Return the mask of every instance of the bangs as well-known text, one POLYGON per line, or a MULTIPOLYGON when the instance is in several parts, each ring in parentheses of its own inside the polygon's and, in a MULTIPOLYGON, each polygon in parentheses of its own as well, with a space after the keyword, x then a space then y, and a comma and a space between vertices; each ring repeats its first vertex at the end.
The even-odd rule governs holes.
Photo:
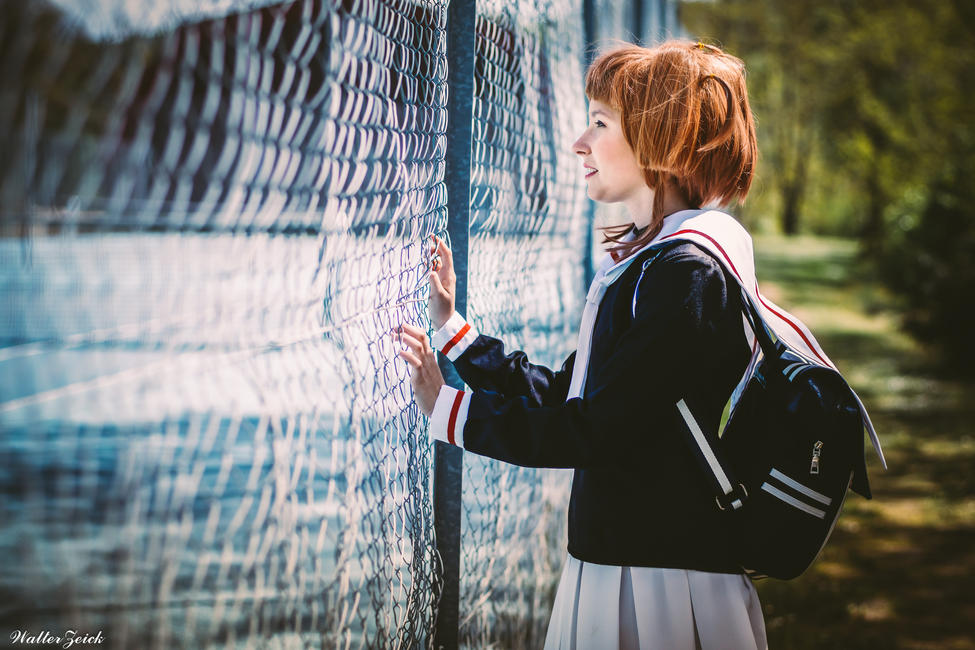
POLYGON ((599 55, 586 71, 585 90, 589 99, 605 103, 619 113, 622 133, 643 171, 646 184, 655 191, 651 227, 645 237, 654 235, 663 217, 663 193, 655 190, 672 181, 692 206, 699 207, 706 204, 726 205, 736 200, 742 202, 750 189, 758 153, 754 122, 748 100, 743 62, 715 46, 673 39, 650 49, 625 43, 599 55))
POLYGON ((634 90, 637 85, 647 85, 649 69, 646 59, 646 49, 624 44, 597 58, 588 69, 585 81, 585 94, 589 99, 609 104, 615 111, 621 111, 624 107, 626 95, 634 90))

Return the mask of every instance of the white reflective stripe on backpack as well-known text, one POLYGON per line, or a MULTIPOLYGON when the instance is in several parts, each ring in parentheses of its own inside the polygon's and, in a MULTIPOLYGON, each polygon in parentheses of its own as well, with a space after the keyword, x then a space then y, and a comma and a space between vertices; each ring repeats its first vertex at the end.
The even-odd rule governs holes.
MULTIPOLYGON (((739 281, 752 300, 763 319, 776 335, 795 350, 823 365, 835 369, 809 329, 799 320, 760 294, 755 273, 753 248, 750 235, 732 216, 717 210, 686 211, 672 215, 665 220, 661 231, 655 239, 659 241, 686 240, 702 246, 724 265, 739 281)), ((851 390, 860 407, 861 416, 866 430, 883 468, 887 466, 880 442, 868 413, 858 395, 851 390)), ((759 352, 756 348, 753 352, 753 360, 734 393, 735 398, 742 393, 740 389, 747 381, 756 356, 759 352)))
MULTIPOLYGON (((733 490, 730 480, 716 457, 713 450, 696 420, 685 402, 682 398, 676 405, 680 413, 692 434, 696 443, 725 496, 731 494, 733 490)), ((743 505, 741 499, 736 499, 731 504, 734 509, 738 509, 743 505)))

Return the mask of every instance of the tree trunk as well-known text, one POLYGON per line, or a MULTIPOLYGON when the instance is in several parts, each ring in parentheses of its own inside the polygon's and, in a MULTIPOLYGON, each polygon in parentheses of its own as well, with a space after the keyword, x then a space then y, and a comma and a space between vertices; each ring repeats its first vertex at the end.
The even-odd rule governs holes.
POLYGON ((788 236, 793 236, 798 233, 799 219, 799 205, 801 190, 798 183, 793 180, 792 182, 784 183, 782 193, 782 208, 780 219, 783 233, 788 236))
POLYGON ((875 150, 874 157, 867 180, 867 211, 861 233, 864 248, 869 254, 882 249, 886 227, 884 223, 883 215, 886 199, 880 177, 880 167, 876 160, 878 156, 875 150))
POLYGON ((798 151, 794 173, 786 177, 781 186, 782 209, 780 216, 780 221, 783 233, 788 236, 798 235, 800 216, 800 205, 805 190, 806 180, 806 165, 807 158, 805 152, 798 151))

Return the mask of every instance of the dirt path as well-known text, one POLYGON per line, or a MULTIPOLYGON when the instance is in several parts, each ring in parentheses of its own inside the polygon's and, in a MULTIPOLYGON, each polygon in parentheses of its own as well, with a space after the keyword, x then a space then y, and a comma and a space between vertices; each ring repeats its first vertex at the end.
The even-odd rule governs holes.
POLYGON ((852 493, 831 539, 814 568, 792 582, 762 581, 758 586, 765 609, 770 649, 857 648, 975 648, 975 428, 975 386, 940 378, 921 346, 899 330, 894 303, 857 263, 856 246, 845 241, 804 238, 791 240, 756 237, 757 266, 763 292, 805 321, 867 405, 885 447, 889 469, 885 473, 871 451, 867 459, 875 499, 869 502, 852 493))

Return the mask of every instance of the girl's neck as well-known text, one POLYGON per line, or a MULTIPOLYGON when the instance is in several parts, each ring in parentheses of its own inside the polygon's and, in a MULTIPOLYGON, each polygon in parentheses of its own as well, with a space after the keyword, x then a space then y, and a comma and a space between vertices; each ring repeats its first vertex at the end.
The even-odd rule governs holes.
MULTIPOLYGON (((643 230, 651 223, 654 192, 648 188, 647 196, 641 198, 642 200, 627 204, 631 219, 638 230, 643 230)), ((664 192, 663 205, 663 217, 683 210, 692 209, 683 194, 673 183, 667 183, 660 190, 664 192)))

